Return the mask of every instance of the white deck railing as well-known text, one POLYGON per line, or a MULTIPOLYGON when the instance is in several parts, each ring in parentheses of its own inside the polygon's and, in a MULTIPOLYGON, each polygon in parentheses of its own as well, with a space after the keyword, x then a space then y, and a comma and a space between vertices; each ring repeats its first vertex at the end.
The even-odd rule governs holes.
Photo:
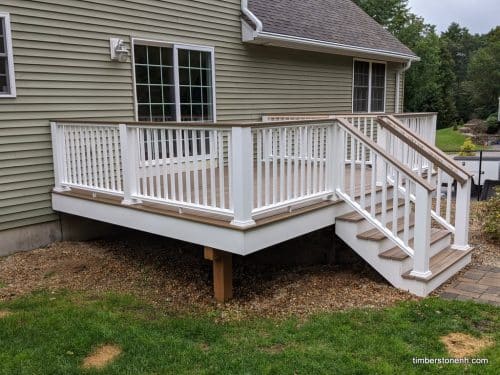
MULTIPOLYGON (((378 117, 385 114, 371 113, 366 114, 275 114, 263 116, 263 122, 275 122, 305 120, 332 119, 337 117, 341 117, 345 119, 365 136, 378 143, 381 144, 380 133, 380 126, 377 120, 378 117)), ((405 127, 414 132, 417 136, 431 144, 435 145, 437 113, 404 113, 392 115, 399 120, 405 127)), ((353 157, 357 164, 361 164, 361 149, 358 147, 352 148, 349 140, 345 150, 345 159, 348 164, 353 157)), ((364 161, 370 165, 372 162, 372 152, 369 150, 365 150, 364 161)), ((401 148, 399 144, 391 146, 394 151, 401 148)), ((394 153, 395 156, 402 158, 403 154, 394 153)))
POLYGON ((468 210, 470 179, 454 163, 440 154, 426 139, 419 136, 433 115, 419 125, 407 118, 365 116, 334 117, 293 121, 245 124, 147 123, 102 123, 79 121, 64 121, 51 123, 54 155, 55 191, 78 189, 121 197, 122 203, 128 205, 149 201, 169 209, 226 217, 235 226, 244 227, 253 225, 256 219, 315 203, 334 196, 344 200, 414 259, 416 272, 424 274, 428 271, 430 234, 432 218, 455 234, 454 244, 456 248, 467 248, 468 210), (398 208, 402 201, 403 217, 397 216, 398 208), (410 241, 413 223, 415 227, 414 241, 410 241), (457 194, 455 206, 452 193, 457 194), (453 192, 453 180, 458 188, 453 192), (440 188, 446 182, 445 192, 440 188))

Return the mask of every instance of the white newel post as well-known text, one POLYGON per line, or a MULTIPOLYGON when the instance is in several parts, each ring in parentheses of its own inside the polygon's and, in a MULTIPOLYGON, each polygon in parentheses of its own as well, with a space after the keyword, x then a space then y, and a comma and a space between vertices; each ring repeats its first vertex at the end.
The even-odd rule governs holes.
POLYGON ((63 186, 63 179, 65 164, 65 151, 64 146, 65 142, 64 137, 64 133, 62 128, 58 127, 57 123, 51 121, 50 125, 51 129, 51 135, 53 155, 54 173, 55 184, 54 191, 61 192, 70 190, 69 188, 63 186))
POLYGON ((413 270, 410 275, 425 278, 432 274, 429 267, 430 257, 431 215, 432 193, 425 188, 417 184, 416 189, 415 214, 414 245, 414 260, 413 270))
POLYGON ((429 128, 430 134, 430 143, 435 146, 436 142, 437 123, 437 114, 433 114, 430 118, 430 124, 429 128))
MULTIPOLYGON (((386 174, 385 163, 382 157, 377 157, 376 174, 376 182, 377 186, 382 186, 383 182, 387 178, 386 174)), ((387 152, 389 152, 388 147, 388 143, 387 132, 385 128, 377 122, 377 144, 383 149, 387 152)))
POLYGON ((457 181, 456 207, 455 218, 455 229, 454 242, 452 246, 453 249, 466 251, 470 249, 469 242, 469 224, 470 204, 471 184, 471 180, 469 177, 466 182, 461 184, 457 181))
POLYGON ((124 199, 122 200, 122 204, 127 205, 131 205, 141 203, 137 198, 133 197, 137 195, 137 158, 138 147, 135 129, 128 128, 126 124, 120 124, 119 127, 122 164, 123 187, 124 195, 124 199))
POLYGON ((335 122, 331 133, 333 138, 330 143, 334 145, 332 151, 332 156, 330 170, 333 177, 333 191, 337 194, 337 190, 344 191, 344 175, 346 159, 346 150, 345 139, 344 134, 339 124, 335 122))
POLYGON ((232 183, 232 195, 234 211, 234 219, 230 224, 241 227, 253 226, 256 222, 252 219, 253 201, 253 152, 252 131, 250 127, 232 127, 231 165, 232 183))

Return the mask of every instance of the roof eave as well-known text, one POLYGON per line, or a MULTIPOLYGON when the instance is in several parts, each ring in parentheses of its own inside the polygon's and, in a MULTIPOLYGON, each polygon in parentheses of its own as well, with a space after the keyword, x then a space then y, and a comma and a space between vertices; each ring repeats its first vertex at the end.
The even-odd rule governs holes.
POLYGON ((242 20, 243 26, 243 41, 249 43, 272 46, 335 54, 364 58, 371 58, 397 62, 420 61, 419 56, 390 51, 363 47, 323 41, 294 36, 261 31, 256 30, 244 20, 242 20))

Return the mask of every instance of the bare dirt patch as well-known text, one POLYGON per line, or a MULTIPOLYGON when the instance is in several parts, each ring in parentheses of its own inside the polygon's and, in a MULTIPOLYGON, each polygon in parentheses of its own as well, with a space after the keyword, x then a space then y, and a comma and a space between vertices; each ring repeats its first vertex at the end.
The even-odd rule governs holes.
POLYGON ((262 348, 263 351, 269 354, 273 354, 274 355, 282 353, 286 348, 284 345, 280 344, 278 344, 268 347, 262 348))
POLYGON ((103 345, 94 350, 91 354, 84 359, 82 366, 82 368, 87 369, 101 369, 105 367, 115 360, 122 352, 121 348, 115 345, 103 345))
POLYGON ((476 338, 472 336, 462 333, 451 333, 447 335, 440 338, 445 346, 449 354, 454 358, 465 358, 470 357, 475 355, 484 349, 494 345, 494 341, 490 338, 476 338))
POLYGON ((0 310, 0 319, 2 319, 11 315, 12 315, 12 312, 5 310, 0 310))

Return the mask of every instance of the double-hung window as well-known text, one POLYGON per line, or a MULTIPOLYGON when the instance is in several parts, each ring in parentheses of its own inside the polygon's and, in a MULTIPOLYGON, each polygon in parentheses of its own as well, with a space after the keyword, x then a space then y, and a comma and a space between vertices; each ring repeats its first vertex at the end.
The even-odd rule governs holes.
POLYGON ((0 98, 5 97, 16 97, 13 57, 10 24, 10 18, 8 13, 0 13, 0 98))
POLYGON ((353 89, 353 112, 385 112, 386 82, 386 64, 380 63, 356 60, 354 62, 353 89))
POLYGON ((134 40, 134 59, 137 111, 137 119, 141 121, 164 122, 168 121, 205 122, 215 121, 215 105, 213 49, 209 47, 184 46, 134 40))

